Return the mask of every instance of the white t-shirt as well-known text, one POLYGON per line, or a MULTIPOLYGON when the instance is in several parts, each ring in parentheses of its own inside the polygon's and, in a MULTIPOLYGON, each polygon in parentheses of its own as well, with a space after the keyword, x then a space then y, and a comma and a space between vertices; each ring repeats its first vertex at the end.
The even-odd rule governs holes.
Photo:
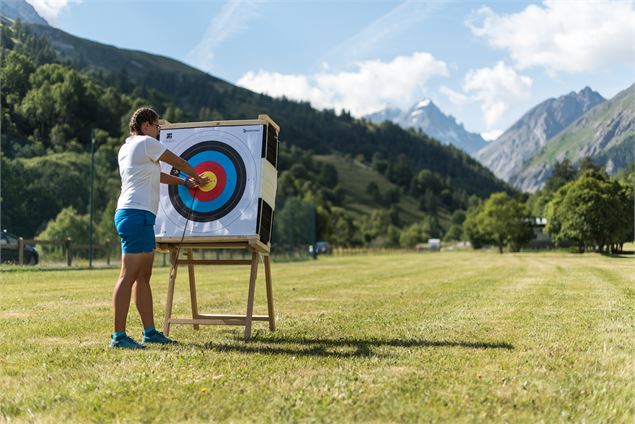
POLYGON ((121 190, 116 209, 138 209, 148 211, 156 215, 158 210, 160 187, 160 177, 161 169, 158 160, 167 148, 153 138, 145 135, 137 135, 128 137, 119 152, 118 157, 119 168, 122 182, 121 190))

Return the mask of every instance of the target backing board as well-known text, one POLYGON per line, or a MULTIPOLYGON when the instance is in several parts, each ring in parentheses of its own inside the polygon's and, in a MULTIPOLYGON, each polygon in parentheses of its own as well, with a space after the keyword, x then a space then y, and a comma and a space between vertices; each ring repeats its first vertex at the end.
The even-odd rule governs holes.
MULTIPOLYGON (((208 177, 209 183, 196 189, 189 189, 183 185, 173 185, 161 184, 159 208, 155 226, 155 235, 158 243, 185 242, 230 241, 236 239, 257 239, 268 246, 270 241, 277 184, 277 156, 279 127, 267 116, 261 114, 257 120, 183 123, 162 125, 159 141, 175 154, 186 160, 198 173, 208 177)), ((184 179, 187 175, 162 161, 161 171, 184 179)))

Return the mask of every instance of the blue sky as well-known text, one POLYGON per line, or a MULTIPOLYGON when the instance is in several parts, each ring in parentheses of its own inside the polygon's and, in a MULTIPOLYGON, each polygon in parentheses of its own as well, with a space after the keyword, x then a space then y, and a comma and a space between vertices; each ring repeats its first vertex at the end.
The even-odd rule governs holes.
POLYGON ((590 86, 608 99, 635 82, 635 9, 633 1, 547 1, 543 2, 419 1, 356 1, 308 0, 246 1, 28 0, 50 24, 74 35, 123 48, 141 50, 177 59, 223 79, 256 91, 310 101, 317 108, 346 109, 359 116, 387 107, 408 108, 422 98, 430 98, 445 112, 453 115, 470 131, 483 133, 488 139, 509 127, 527 110, 543 100, 590 86))

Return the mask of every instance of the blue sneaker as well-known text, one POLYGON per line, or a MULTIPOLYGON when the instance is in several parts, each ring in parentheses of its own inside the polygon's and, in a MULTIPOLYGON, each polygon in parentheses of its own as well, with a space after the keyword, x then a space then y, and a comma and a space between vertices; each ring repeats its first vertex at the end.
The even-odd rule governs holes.
POLYGON ((147 335, 145 334, 142 335, 142 344, 148 343, 167 344, 172 344, 177 343, 176 341, 167 337, 161 332, 156 330, 151 333, 147 335))
POLYGON ((111 339, 110 348, 114 348, 135 349, 144 349, 144 346, 138 343, 128 336, 125 336, 118 339, 111 339))

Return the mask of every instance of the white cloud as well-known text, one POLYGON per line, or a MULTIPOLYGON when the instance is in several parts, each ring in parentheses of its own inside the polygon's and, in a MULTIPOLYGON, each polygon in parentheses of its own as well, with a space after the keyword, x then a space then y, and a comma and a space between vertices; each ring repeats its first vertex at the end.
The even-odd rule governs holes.
POLYGON ((519 74, 512 68, 507 66, 501 61, 491 68, 482 68, 475 70, 470 70, 466 75, 464 80, 463 89, 466 93, 471 93, 470 98, 481 102, 481 108, 483 112, 486 125, 489 131, 500 121, 506 111, 514 105, 528 100, 530 96, 530 90, 533 82, 531 78, 519 74))
POLYGON ((426 81, 435 76, 448 76, 448 69, 445 63, 436 59, 428 53, 418 52, 410 56, 399 56, 389 62, 374 60, 358 62, 355 71, 345 72, 334 72, 325 67, 319 72, 313 75, 288 75, 261 70, 257 72, 248 72, 237 81, 237 85, 259 92, 268 94, 276 97, 285 96, 292 99, 309 101, 316 108, 333 108, 337 110, 349 110, 354 116, 361 116, 388 107, 408 108, 424 94, 426 81))
POLYGON ((43 17, 46 21, 50 23, 54 23, 56 19, 60 12, 64 9, 71 3, 81 3, 81 0, 27 0, 28 3, 32 5, 38 14, 43 17))
POLYGON ((222 7, 218 14, 213 17, 203 37, 199 42, 186 56, 186 60, 190 63, 204 70, 210 71, 213 67, 214 55, 214 51, 228 39, 234 35, 248 29, 249 24, 255 19, 259 17, 259 10, 260 2, 245 0, 228 0, 222 7))
POLYGON ((635 58, 635 12, 632 1, 563 1, 547 0, 541 5, 530 5, 519 13, 504 15, 497 14, 487 7, 483 7, 465 23, 474 34, 485 38, 494 47, 507 50, 518 69, 534 67, 544 67, 550 72, 562 71, 577 72, 606 68, 618 64, 632 65, 635 58))
POLYGON ((461 106, 467 103, 470 99, 466 95, 458 92, 444 85, 439 88, 439 92, 444 95, 455 105, 461 106))

